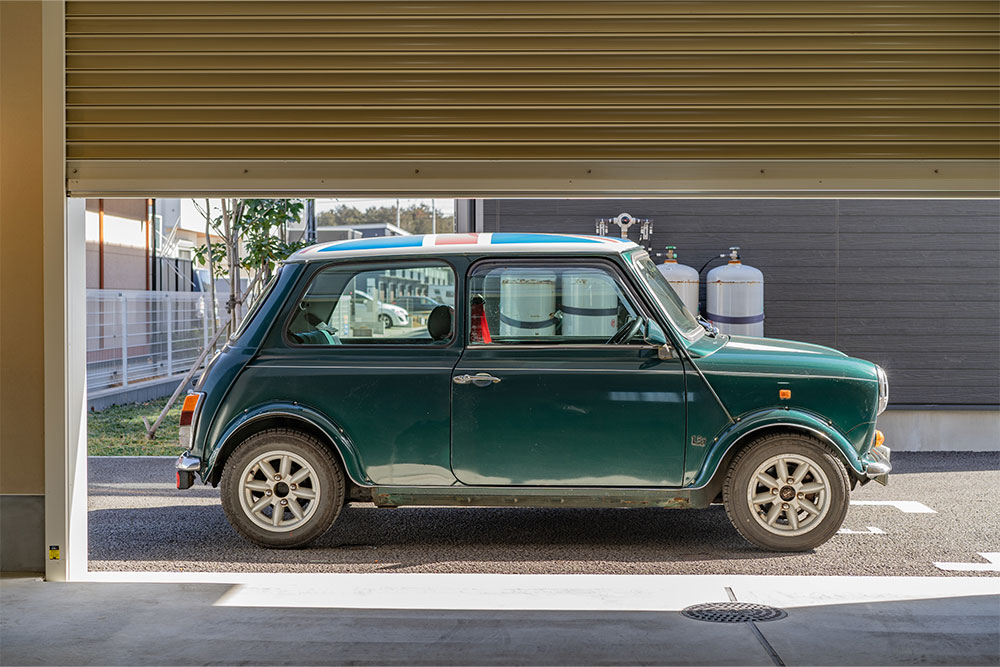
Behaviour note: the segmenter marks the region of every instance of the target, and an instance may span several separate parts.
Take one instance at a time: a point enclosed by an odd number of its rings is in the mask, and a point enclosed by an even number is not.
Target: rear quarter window
[[[334,265],[319,270],[296,302],[285,332],[287,341],[294,345],[317,346],[345,345],[398,344],[430,345],[446,344],[451,340],[454,327],[455,272],[448,264],[435,262],[408,262],[399,264],[359,265]],[[415,307],[422,303],[419,297],[433,298],[437,305],[431,310]]]

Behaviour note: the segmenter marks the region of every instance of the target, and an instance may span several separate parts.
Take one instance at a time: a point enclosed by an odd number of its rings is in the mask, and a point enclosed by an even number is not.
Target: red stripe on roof
[[[461,233],[459,234],[449,234],[435,237],[434,245],[456,245],[477,244],[479,233]]]

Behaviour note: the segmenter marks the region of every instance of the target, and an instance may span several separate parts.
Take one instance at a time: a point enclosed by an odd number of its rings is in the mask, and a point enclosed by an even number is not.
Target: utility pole
[[[435,201],[432,197],[431,201],[432,207],[432,233],[436,235],[436,208]]]
[[[315,211],[315,199],[308,199],[306,202],[306,227],[305,234],[307,243],[312,244],[317,242],[316,220]]]

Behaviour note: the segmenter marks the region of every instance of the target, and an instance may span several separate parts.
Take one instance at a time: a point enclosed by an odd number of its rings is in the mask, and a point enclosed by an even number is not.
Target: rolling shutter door
[[[973,0],[797,1],[661,1],[515,0],[175,1],[68,0],[66,4],[68,189],[75,196],[225,193],[293,193],[487,195],[826,194],[976,195],[996,192],[1000,92],[998,2]]]

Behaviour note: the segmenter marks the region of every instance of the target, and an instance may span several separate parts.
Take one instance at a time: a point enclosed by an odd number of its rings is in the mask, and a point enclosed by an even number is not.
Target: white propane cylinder
[[[666,258],[663,264],[659,265],[658,269],[681,299],[692,315],[698,315],[699,291],[700,278],[697,270],[689,266],[677,263],[676,246],[666,246]]]
[[[706,280],[706,291],[707,295],[706,318],[716,325],[722,333],[760,337],[764,335],[764,302],[763,297],[764,287],[762,271],[740,262],[739,247],[732,247],[730,251],[730,260],[727,265],[714,268],[708,274]]]
[[[500,280],[500,336],[520,338],[539,336],[554,336],[558,320],[555,316],[556,288],[556,277],[555,273],[529,269],[510,269],[503,273]]]
[[[618,299],[617,289],[611,277],[602,271],[581,269],[583,270],[568,271],[562,275],[562,332],[564,336],[609,338],[617,331]]]

